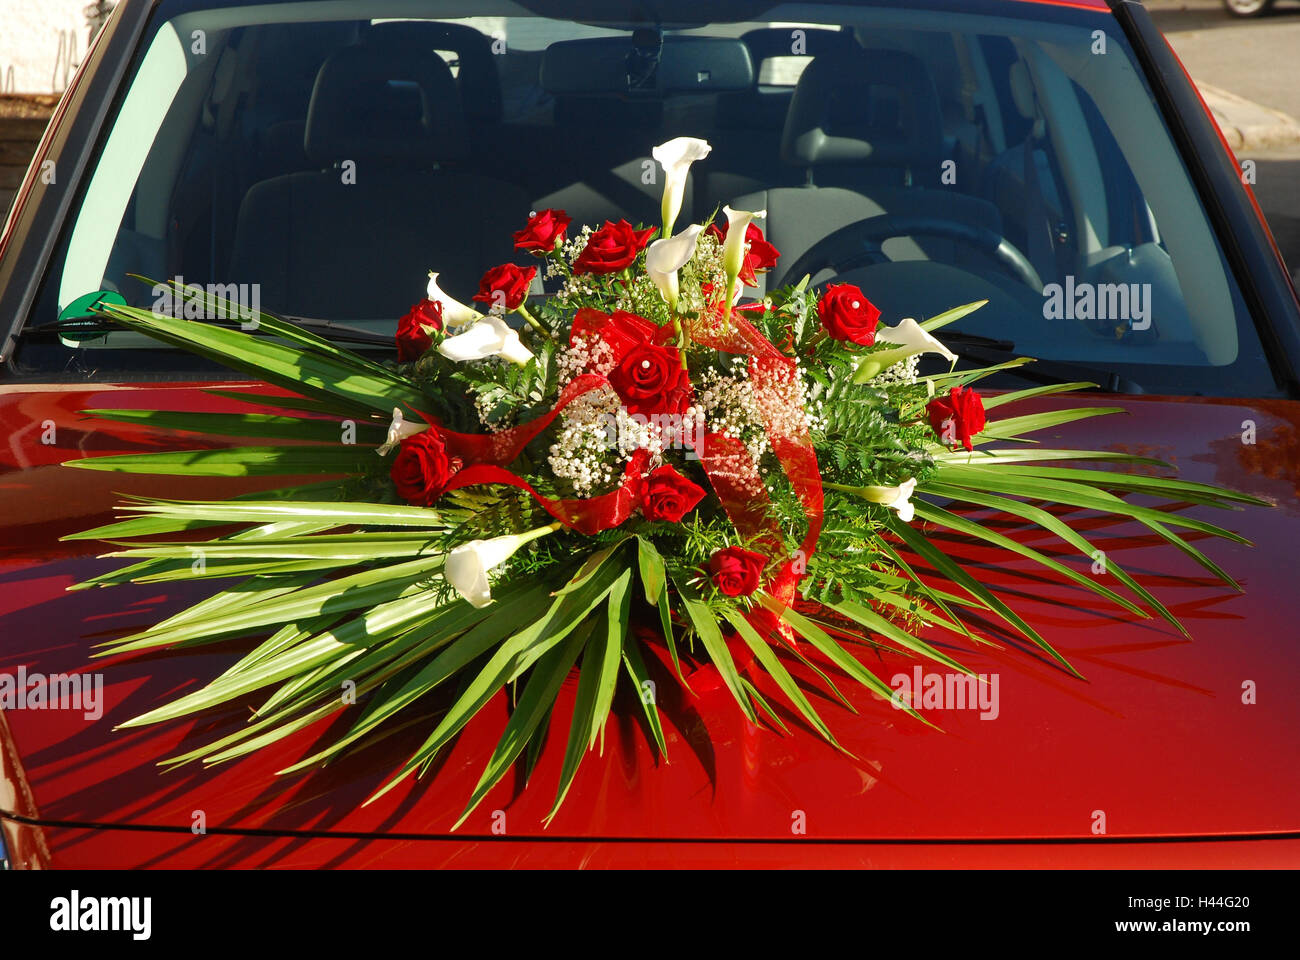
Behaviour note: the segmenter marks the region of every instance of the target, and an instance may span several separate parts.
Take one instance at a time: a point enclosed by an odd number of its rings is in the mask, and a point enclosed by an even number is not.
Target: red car
[[[0,822],[12,867],[713,866],[1267,866],[1300,864],[1300,705],[1294,553],[1300,525],[1300,304],[1248,185],[1190,81],[1139,3],[1092,0],[910,0],[779,4],[749,0],[525,0],[498,8],[465,0],[121,0],[58,108],[0,235],[0,739]],[[64,537],[106,522],[118,494],[232,497],[249,481],[172,482],[64,469],[62,461],[109,453],[193,448],[195,436],[96,421],[79,412],[93,408],[240,409],[206,391],[230,377],[214,364],[81,318],[97,296],[148,307],[152,290],[132,274],[230,286],[381,359],[390,358],[394,323],[420,295],[429,268],[463,280],[513,256],[508,238],[534,210],[562,207],[578,223],[658,221],[659,193],[650,147],[678,134],[708,138],[715,150],[687,184],[686,209],[697,221],[722,204],[767,212],[767,237],[783,254],[768,286],[811,275],[859,284],[892,322],[987,298],[946,340],[975,366],[1024,353],[1041,362],[1005,372],[999,386],[1091,380],[1103,386],[1089,403],[1126,405],[1130,414],[1058,427],[1052,443],[1153,455],[1176,465],[1182,478],[1222,484],[1276,503],[1229,518],[1254,547],[1216,541],[1206,549],[1246,587],[1238,596],[1143,529],[1070,516],[1169,605],[1191,632],[1094,610],[1087,597],[954,538],[949,551],[1009,599],[1088,679],[1080,680],[1010,641],[962,652],[967,665],[990,680],[979,697],[932,712],[932,728],[863,693],[849,711],[826,705],[849,759],[797,724],[787,735],[747,724],[707,663],[688,676],[694,693],[663,698],[668,756],[657,758],[631,704],[619,702],[602,754],[584,764],[559,815],[543,829],[551,794],[508,776],[456,833],[450,830],[498,737],[505,699],[484,711],[424,777],[360,806],[422,736],[437,704],[352,759],[285,779],[274,773],[312,752],[316,727],[239,762],[164,772],[157,762],[245,722],[239,710],[140,730],[113,727],[220,672],[236,646],[92,661],[95,643],[140,629],[204,597],[202,585],[66,591],[111,567],[105,544]],[[930,684],[926,664],[884,653],[869,666],[894,686]],[[554,741],[538,757],[533,779],[554,784],[564,749]],[[1020,537],[1014,517],[985,520]]]

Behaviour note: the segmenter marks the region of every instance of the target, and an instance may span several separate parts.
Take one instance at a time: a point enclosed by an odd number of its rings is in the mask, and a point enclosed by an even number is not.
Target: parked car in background
[[[622,0],[121,0],[56,111],[0,236],[0,674],[100,676],[103,699],[77,712],[13,706],[0,710],[0,828],[14,866],[1275,865],[1300,863],[1300,772],[1293,762],[1300,701],[1278,688],[1300,668],[1291,559],[1300,524],[1300,303],[1249,187],[1196,90],[1139,3],[1092,0],[872,0],[829,2]],[[705,666],[689,677],[696,695],[664,702],[671,766],[656,760],[630,709],[574,783],[563,813],[543,832],[548,797],[507,779],[458,834],[447,834],[497,737],[474,722],[429,777],[360,806],[421,729],[401,731],[363,756],[282,781],[274,773],[310,752],[313,730],[229,765],[161,774],[157,762],[245,721],[236,713],[141,730],[112,729],[224,663],[211,648],[88,665],[96,642],[146,626],[202,597],[200,584],[65,593],[105,568],[102,544],[60,538],[105,521],[118,494],[229,498],[255,481],[171,481],[61,469],[61,462],[90,455],[192,447],[193,438],[86,420],[91,408],[241,409],[204,391],[231,378],[215,365],[124,332],[76,326],[96,296],[148,307],[155,293],[136,276],[255,289],[265,311],[348,326],[351,346],[389,360],[393,327],[437,269],[462,301],[485,268],[516,257],[508,236],[540,208],[563,208],[577,223],[658,222],[660,195],[649,150],[674,135],[706,138],[715,148],[687,185],[685,213],[698,223],[723,204],[766,212],[765,233],[782,255],[767,288],[800,279],[857,283],[892,322],[986,299],[948,341],[975,367],[1027,354],[1041,362],[1005,372],[1000,386],[1093,380],[1101,406],[1121,395],[1131,415],[1061,427],[1061,444],[1136,452],[1175,462],[1184,478],[1224,484],[1278,503],[1232,520],[1257,546],[1214,545],[1214,558],[1246,583],[1246,595],[1226,597],[1186,558],[1125,527],[1095,531],[1187,624],[1193,636],[1080,608],[1075,594],[1001,565],[980,576],[1023,600],[1026,617],[1090,677],[1086,684],[1019,650],[980,647],[963,657],[975,671],[1000,677],[998,710],[953,710],[932,730],[863,693],[842,726],[852,763],[797,724],[784,736],[746,724]],[[917,662],[882,653],[884,673],[911,676]],[[534,775],[553,778],[561,750],[547,748]],[[979,569],[981,549],[954,541],[963,563]]]
[[[1274,0],[1224,0],[1224,6],[1232,15],[1242,17],[1252,17],[1261,16],[1271,11],[1274,6]]]

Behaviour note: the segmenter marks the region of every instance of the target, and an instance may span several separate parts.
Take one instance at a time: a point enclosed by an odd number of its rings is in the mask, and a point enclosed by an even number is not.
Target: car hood
[[[1166,603],[1192,633],[1189,640],[1159,619],[1141,620],[1022,566],[951,540],[947,549],[1007,598],[1088,679],[1078,680],[988,624],[989,645],[954,652],[997,690],[996,705],[930,712],[935,728],[920,724],[878,697],[850,694],[857,716],[827,700],[814,701],[852,757],[837,753],[784,712],[789,735],[746,723],[707,665],[690,676],[695,695],[685,694],[662,663],[656,673],[668,747],[666,762],[651,751],[633,705],[619,698],[599,755],[588,756],[559,815],[545,831],[568,725],[559,721],[525,791],[519,778],[507,776],[460,830],[486,836],[508,821],[512,837],[788,839],[803,835],[854,840],[1200,836],[1264,833],[1300,829],[1300,770],[1294,762],[1300,707],[1295,691],[1300,653],[1293,630],[1300,607],[1292,568],[1300,531],[1300,403],[1125,397],[1129,413],[1076,423],[1039,435],[1053,446],[1097,447],[1166,459],[1187,479],[1221,484],[1268,499],[1275,506],[1231,513],[1195,508],[1255,541],[1253,547],[1220,541],[1196,542],[1245,587],[1237,594],[1143,529],[1074,513],[1066,516]],[[59,462],[91,455],[196,446],[191,440],[85,419],[78,410],[109,407],[214,409],[204,385],[0,386],[0,422],[10,443],[0,450],[0,673],[74,673],[103,678],[101,710],[10,709],[0,725],[7,761],[0,798],[26,798],[27,814],[43,821],[187,830],[201,819],[210,828],[359,835],[446,835],[473,789],[508,713],[504,697],[489,705],[422,781],[408,783],[368,807],[361,804],[427,733],[426,720],[324,770],[281,779],[274,772],[309,753],[327,727],[317,726],[241,762],[163,772],[157,762],[234,729],[244,718],[236,711],[137,730],[113,727],[216,675],[229,664],[235,646],[90,662],[94,643],[143,628],[205,595],[200,587],[127,586],[69,594],[66,587],[110,568],[103,545],[58,538],[103,522],[120,492],[210,499],[243,491],[247,482],[145,478],[66,469]],[[901,656],[883,653],[868,663],[884,679],[933,669]],[[1051,538],[1001,517],[999,528],[1051,552]],[[1036,400],[1025,408],[1116,402],[1097,395],[1082,401]],[[555,716],[566,716],[577,683],[570,677]]]

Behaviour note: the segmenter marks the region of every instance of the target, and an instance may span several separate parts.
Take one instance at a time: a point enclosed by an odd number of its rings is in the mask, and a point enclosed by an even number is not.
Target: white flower
[[[439,288],[437,281],[440,273],[430,272],[430,278],[427,289],[427,298],[441,305],[441,313],[443,322],[446,327],[458,327],[472,322],[480,318],[481,314],[472,308],[461,303],[450,297]]]
[[[647,273],[671,308],[675,311],[679,295],[678,271],[695,256],[699,237],[705,228],[699,225],[692,225],[682,233],[668,239],[657,240],[648,248],[646,263]]]
[[[909,523],[914,519],[915,511],[911,498],[917,484],[916,478],[911,478],[897,486],[868,486],[861,489],[865,499],[884,505],[896,511],[903,522]]]
[[[385,456],[398,446],[402,440],[416,435],[428,429],[428,424],[416,424],[405,422],[400,409],[394,408],[392,420],[388,432],[386,442],[377,449],[378,456]]]
[[[443,340],[438,347],[439,352],[449,359],[459,362],[484,359],[495,356],[500,356],[513,363],[523,365],[533,358],[533,354],[523,345],[517,332],[512,329],[499,317],[484,317],[462,333]]]
[[[476,540],[453,549],[447,556],[444,568],[444,577],[461,596],[477,608],[485,607],[492,602],[488,573],[511,557],[529,539],[515,535],[486,540]]]
[[[876,331],[876,341],[893,344],[908,348],[907,356],[929,353],[938,353],[950,362],[955,362],[958,358],[938,340],[925,331],[913,318],[903,319],[896,327],[883,326]],[[891,355],[898,351],[890,351]]]
[[[744,265],[748,228],[751,222],[756,219],[767,219],[767,210],[755,212],[737,211],[726,205],[723,210],[728,219],[728,230],[722,256],[724,268],[730,282],[738,277]]]
[[[679,137],[655,147],[652,152],[652,157],[663,166],[665,174],[665,186],[662,204],[663,227],[662,236],[667,238],[672,236],[672,230],[682,205],[688,173],[693,162],[704,159],[711,151],[711,145],[703,140],[687,137]]]

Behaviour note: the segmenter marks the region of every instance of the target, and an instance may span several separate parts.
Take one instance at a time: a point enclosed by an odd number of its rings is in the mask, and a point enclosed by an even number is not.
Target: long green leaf
[[[993,421],[989,422],[979,435],[980,440],[993,439],[1011,440],[1020,438],[1023,434],[1035,432],[1064,425],[1070,423],[1106,415],[1127,413],[1124,407],[1090,407],[1050,411]]]
[[[594,708],[598,723],[597,729],[593,729],[590,734],[589,748],[594,746],[598,733],[603,741],[605,722],[612,705],[619,664],[626,641],[630,612],[632,569],[625,570],[611,586],[608,594],[604,636],[591,641],[601,644],[602,656],[599,665],[599,684]]]
[[[848,753],[838,742],[797,683],[769,646],[739,611],[726,609],[723,614],[751,649],[760,665],[773,679],[785,695],[817,732],[832,745],[843,752]]]
[[[533,583],[519,588],[501,590],[486,619],[450,643],[432,660],[424,664],[395,690],[388,693],[361,718],[345,736],[329,746],[280,772],[288,774],[316,765],[338,754],[348,746],[370,733],[387,720],[454,676],[491,648],[543,616],[548,605],[546,585]]]
[[[544,616],[505,640],[428,737],[406,764],[364,803],[369,804],[380,798],[430,759],[464,727],[505,683],[517,676],[571,634],[585,619],[592,609],[606,599],[613,576],[591,576],[578,591],[556,598]]]
[[[967,675],[974,675],[972,671],[950,656],[935,648],[925,641],[910,634],[874,611],[847,599],[830,605],[833,610],[863,626],[878,633],[902,647],[913,652],[929,658]]]
[[[1080,551],[1083,556],[1094,559],[1098,551],[1090,541],[1075,531],[1067,524],[1048,511],[1029,503],[941,483],[926,483],[925,492],[1001,511],[1035,523]],[[1137,596],[1149,605],[1164,619],[1185,635],[1190,636],[1182,623],[1152,594],[1135,580],[1120,565],[1107,558],[1106,570]]]
[[[344,438],[344,421],[268,414],[235,414],[124,409],[88,409],[81,411],[84,415],[117,422],[140,423],[159,430],[192,432],[210,436],[263,438],[320,443],[340,443]],[[350,420],[361,444],[376,446],[384,442],[387,432],[387,423]]]
[[[1024,557],[1097,594],[1128,611],[1144,618],[1148,616],[1147,612],[1098,581],[1073,569],[1046,555],[1011,538],[989,529],[976,522],[920,500],[915,500],[916,513],[924,519]]]
[[[98,655],[171,645],[180,641],[202,637],[214,639],[244,635],[263,627],[276,626],[314,616],[371,607],[398,598],[410,591],[421,591],[418,582],[427,579],[442,566],[442,557],[421,559],[376,570],[368,570],[253,604],[230,615],[212,618],[197,624],[186,624],[162,630],[156,628],[107,644],[108,649]]]
[[[65,461],[64,466],[93,470],[139,474],[216,477],[336,475],[364,473],[374,462],[374,450],[344,445],[303,445],[225,448],[212,450],[174,451],[94,457]]]
[[[154,314],[144,309],[112,305],[105,310],[114,320],[135,331],[213,359],[288,390],[320,398],[338,398],[359,409],[389,414],[394,407],[405,405],[414,417],[427,402],[422,394],[407,382],[394,375],[380,375],[369,364],[359,364],[340,357],[328,357],[312,351],[201,322],[179,320]]]
[[[988,605],[997,615],[1045,652],[1075,676],[1084,679],[1058,652],[1017,614],[983,585],[929,542],[924,535],[912,529],[908,524],[891,517],[887,524],[900,539],[939,573]]]
[[[682,605],[713,664],[720,674],[727,688],[752,724],[758,722],[752,705],[741,684],[741,678],[712,613],[707,605],[688,596],[679,582]]]
[[[623,648],[623,659],[624,665],[632,681],[637,698],[641,705],[660,755],[667,761],[667,748],[657,705],[657,696],[653,695],[647,700],[646,693],[654,690],[653,682],[650,678],[638,642],[630,635],[625,641]]]
[[[576,630],[564,643],[557,645],[538,660],[500,739],[466,807],[451,829],[456,830],[504,775],[523,750],[555,700],[560,687],[587,641],[590,630]]]
[[[959,320],[987,305],[989,301],[985,299],[953,308],[925,321],[921,322],[919,326],[928,332],[932,332]]]
[[[802,636],[842,671],[868,689],[887,699],[892,701],[894,691],[882,680],[873,674],[828,634],[815,623],[765,593],[759,593],[758,598],[760,603],[778,616]],[[929,724],[911,707],[903,707],[913,717]]]

